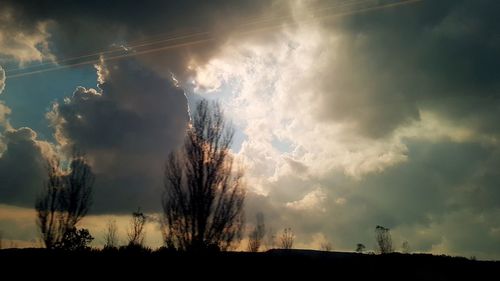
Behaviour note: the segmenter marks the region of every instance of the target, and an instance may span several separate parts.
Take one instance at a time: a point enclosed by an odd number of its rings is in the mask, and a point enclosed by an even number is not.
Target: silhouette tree
[[[375,231],[376,235],[376,239],[379,253],[384,254],[390,253],[393,252],[392,240],[390,232],[390,229],[379,225],[377,225]]]
[[[258,252],[260,247],[262,243],[262,239],[264,238],[265,234],[265,229],[264,216],[262,213],[258,213],[256,216],[257,223],[255,227],[249,236],[249,240],[247,248],[248,248],[248,251],[253,252]]]
[[[245,192],[242,186],[242,172],[233,172],[233,158],[230,152],[234,131],[231,126],[227,125],[222,111],[217,103],[209,104],[206,100],[202,100],[197,105],[188,128],[184,144],[180,150],[169,155],[165,169],[165,190],[163,198],[164,223],[166,228],[166,244],[182,250],[192,250],[196,251],[211,248],[223,250],[227,249],[235,239],[241,239],[241,232],[243,224],[243,208]]]
[[[291,229],[292,228],[285,228],[280,238],[280,248],[283,249],[292,249],[295,237]]]
[[[274,249],[276,245],[276,233],[271,227],[270,229],[266,231],[265,248],[267,250]]]
[[[407,254],[409,254],[411,252],[409,243],[408,241],[404,241],[402,244],[402,253]]]
[[[4,248],[3,247],[3,231],[0,230],[0,249]]]
[[[110,249],[117,248],[118,244],[118,238],[116,221],[114,219],[110,219],[107,223],[105,236],[104,239],[104,248],[106,249]]]
[[[320,248],[322,251],[326,251],[328,252],[332,250],[333,248],[332,244],[328,241],[325,241],[321,243]]]
[[[128,246],[132,246],[142,247],[144,243],[145,235],[145,226],[147,218],[146,217],[140,210],[140,208],[139,207],[137,211],[132,213],[132,217],[130,223],[130,227],[128,231]]]
[[[40,196],[36,199],[35,206],[37,217],[37,225],[41,234],[42,239],[46,247],[50,249],[60,245],[65,235],[71,235],[66,232],[74,232],[77,224],[88,212],[91,205],[92,188],[94,181],[94,176],[89,165],[82,154],[75,153],[69,161],[69,167],[63,168],[58,159],[54,159],[48,162],[47,168],[48,179]]]
[[[359,242],[356,246],[356,250],[354,250],[358,253],[363,253],[366,248],[364,244],[360,243]]]

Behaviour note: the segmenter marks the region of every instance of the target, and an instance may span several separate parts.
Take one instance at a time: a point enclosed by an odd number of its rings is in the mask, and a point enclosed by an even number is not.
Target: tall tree
[[[116,220],[112,219],[109,219],[107,223],[106,230],[104,238],[104,248],[107,249],[112,249],[118,247],[118,239],[119,241],[118,234],[118,230]]]
[[[385,254],[390,253],[394,251],[392,243],[392,237],[391,239],[390,229],[379,225],[377,225],[375,229],[377,245],[378,245],[378,250],[381,254]]]
[[[243,222],[243,208],[245,193],[242,183],[242,172],[233,170],[233,158],[230,152],[230,146],[233,140],[234,130],[231,126],[227,124],[222,111],[218,103],[209,104],[206,100],[202,100],[197,105],[188,127],[184,145],[180,150],[170,154],[166,163],[165,172],[165,191],[163,199],[163,206],[166,231],[166,244],[182,250],[202,250],[213,247],[223,250],[227,249],[236,238],[240,238]]]
[[[287,250],[292,249],[295,238],[295,236],[291,228],[285,228],[282,233],[280,239],[280,247],[281,249],[285,249]]]
[[[61,162],[57,159],[49,160],[47,167],[48,179],[40,196],[36,199],[35,206],[37,217],[37,224],[46,248],[52,248],[63,246],[63,237],[68,237],[69,232],[75,232],[77,223],[89,212],[92,201],[92,190],[95,177],[92,172],[83,155],[75,153],[69,161],[69,167],[65,168],[61,166]]]
[[[147,218],[145,214],[140,211],[139,207],[137,211],[132,213],[132,217],[127,235],[128,235],[128,245],[131,246],[136,246],[141,247],[144,245],[145,233],[145,227],[147,220]]]

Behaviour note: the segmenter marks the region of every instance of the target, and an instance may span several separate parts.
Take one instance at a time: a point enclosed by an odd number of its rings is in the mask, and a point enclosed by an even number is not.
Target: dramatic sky
[[[499,0],[440,0],[222,1],[42,1],[3,0],[0,7],[0,227],[5,245],[27,246],[39,243],[32,206],[46,178],[46,159],[56,156],[64,158],[76,148],[85,152],[96,175],[94,201],[91,214],[82,222],[96,237],[95,245],[101,244],[106,220],[116,218],[124,241],[128,215],[139,207],[153,217],[160,209],[163,165],[167,155],[181,144],[189,118],[189,107],[201,98],[219,101],[237,130],[232,150],[246,171],[247,198],[246,205],[247,226],[252,227],[257,212],[264,213],[267,227],[278,233],[287,226],[294,230],[297,248],[317,248],[328,240],[335,250],[352,251],[361,242],[371,251],[375,246],[374,231],[376,224],[390,228],[396,250],[407,240],[412,251],[500,259],[500,16]],[[151,222],[147,231],[149,245],[162,244],[157,225]]]

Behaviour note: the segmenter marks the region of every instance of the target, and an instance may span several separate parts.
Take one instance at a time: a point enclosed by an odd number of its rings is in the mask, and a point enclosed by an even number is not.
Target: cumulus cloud
[[[374,225],[381,224],[393,229],[396,241],[412,239],[417,251],[472,253],[477,243],[478,248],[495,247],[494,233],[498,226],[492,221],[473,222],[486,213],[494,215],[499,207],[485,198],[497,198],[498,173],[491,169],[498,160],[498,119],[500,115],[498,104],[498,70],[491,66],[498,63],[499,40],[490,26],[498,26],[498,19],[487,6],[470,1],[454,1],[439,5],[427,2],[332,20],[302,24],[299,18],[296,25],[280,30],[275,36],[280,39],[266,43],[249,41],[227,43],[216,57],[197,68],[194,91],[209,98],[217,94],[225,100],[229,112],[245,135],[239,154],[246,164],[249,186],[272,203],[266,205],[271,210],[279,209],[281,226],[292,226],[301,239],[310,239],[320,231],[341,249],[350,250],[359,242],[374,246]],[[454,238],[456,216],[462,214],[470,218],[464,235]],[[326,212],[298,213],[293,210],[317,201],[321,200]],[[475,241],[477,227],[493,234],[480,243]],[[325,196],[318,196],[314,186],[321,186]],[[299,4],[293,10],[307,10],[312,7]],[[493,256],[496,250],[483,251],[485,257]],[[487,210],[476,208],[487,203]]]
[[[46,177],[47,165],[47,160],[54,156],[53,146],[49,143],[37,139],[37,135],[32,129],[25,127],[17,129],[10,128],[4,131],[1,136],[1,142],[5,146],[0,158],[0,203],[12,204],[22,206],[33,206],[35,198],[39,193]]]
[[[2,93],[5,87],[5,72],[0,64],[0,94]]]
[[[59,103],[55,103],[52,109],[47,115],[55,129],[55,137],[62,150],[68,152],[77,149],[85,152],[96,174],[95,210],[99,212],[128,212],[140,206],[146,210],[157,209],[160,205],[159,197],[161,193],[163,166],[166,157],[171,150],[176,149],[183,139],[188,119],[187,102],[183,90],[175,86],[172,80],[161,77],[134,59],[109,62],[103,62],[98,66],[99,82],[97,90],[78,87],[72,96]]]
[[[322,206],[323,201],[325,201],[326,197],[327,197],[325,192],[320,188],[318,188],[305,195],[302,199],[295,201],[286,203],[286,207],[299,211],[316,210],[325,211],[325,210]]]
[[[286,2],[276,1],[238,1],[218,0],[210,3],[190,0],[178,2],[172,1],[116,1],[104,4],[98,1],[74,1],[70,3],[34,3],[30,1],[14,1],[6,0],[3,6],[8,7],[4,21],[12,24],[14,16],[22,18],[22,23],[15,26],[16,34],[32,34],[48,43],[49,51],[57,59],[73,58],[80,55],[95,54],[84,59],[96,59],[96,50],[117,50],[116,46],[132,47],[131,50],[146,51],[139,58],[162,75],[169,76],[169,71],[173,72],[179,77],[188,78],[190,74],[188,67],[191,62],[203,63],[218,51],[220,45],[227,41],[230,35],[244,31],[249,27],[255,28],[268,23],[269,14],[279,15],[288,13]],[[36,42],[38,47],[41,42],[30,38],[29,42]],[[75,59],[60,63],[70,63],[81,60]],[[182,48],[164,48],[170,46],[182,46]]]
[[[4,60],[13,59],[22,64],[26,62],[39,61],[53,58],[49,50],[49,41],[50,35],[48,29],[51,21],[39,21],[28,27],[24,24],[25,20],[16,10],[12,9],[7,5],[0,12],[0,59]]]

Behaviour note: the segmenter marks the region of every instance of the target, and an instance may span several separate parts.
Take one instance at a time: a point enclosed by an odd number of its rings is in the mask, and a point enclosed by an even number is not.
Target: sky
[[[164,160],[182,144],[192,105],[202,98],[219,101],[237,131],[232,149],[244,171],[247,194],[245,209],[248,230],[254,225],[256,213],[263,212],[267,228],[277,233],[290,226],[296,236],[295,247],[317,249],[327,241],[337,251],[353,251],[358,243],[364,243],[369,251],[375,249],[375,225],[390,228],[396,251],[407,240],[412,251],[500,260],[500,31],[500,2],[492,0],[436,0],[228,1],[18,1],[3,0],[0,15],[0,226],[5,246],[39,246],[33,206],[46,178],[46,160],[56,156],[66,158],[75,148],[84,151],[96,175],[92,212],[82,223],[96,238],[94,245],[102,244],[105,224],[111,218],[117,220],[124,241],[129,215],[139,207],[153,217],[160,213]],[[152,219],[147,231],[147,242],[153,246],[161,245],[161,235]]]

